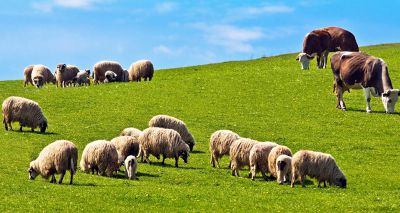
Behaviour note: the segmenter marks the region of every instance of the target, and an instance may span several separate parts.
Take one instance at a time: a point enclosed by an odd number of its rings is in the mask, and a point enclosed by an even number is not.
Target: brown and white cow
[[[326,64],[328,52],[343,51],[351,51],[358,52],[359,50],[355,37],[352,33],[344,29],[337,27],[327,27],[316,30],[314,30],[310,33],[305,36],[303,44],[303,52],[299,54],[296,60],[301,62],[302,69],[308,69],[310,60],[314,58],[311,56],[318,55],[318,51],[326,51],[326,56],[325,61],[319,62],[318,57],[317,58],[317,64],[318,68],[326,68]],[[326,47],[326,43],[309,42],[310,38],[307,38],[314,33],[321,34],[321,31],[326,32],[330,35],[329,45],[330,46]],[[310,40],[316,40],[315,39]]]
[[[330,34],[326,31],[322,30],[313,30],[305,36],[303,43],[303,48],[302,53],[300,53],[296,59],[297,60],[301,63],[302,69],[309,69],[309,64],[310,60],[314,58],[315,55],[317,55],[317,64],[318,68],[326,68],[327,58],[329,51],[330,46],[331,38]]]
[[[337,100],[337,108],[345,110],[347,109],[343,100],[343,95],[344,91],[352,89],[363,89],[365,94],[366,102],[366,111],[371,113],[370,100],[371,94],[376,97],[381,97],[386,113],[393,113],[400,91],[397,89],[393,89],[386,63],[382,59],[374,57],[364,53],[358,52],[338,52],[332,55],[331,59],[331,63],[334,79],[334,91],[336,92]]]

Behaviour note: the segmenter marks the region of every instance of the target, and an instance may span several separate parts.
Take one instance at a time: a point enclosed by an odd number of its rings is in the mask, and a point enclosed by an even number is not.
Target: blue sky
[[[141,59],[151,59],[156,69],[161,69],[219,62],[233,60],[243,60],[300,51],[304,35],[313,29],[328,26],[340,26],[353,32],[360,46],[381,43],[400,42],[400,1],[381,1],[373,3],[369,1],[327,1],[323,0],[313,1],[309,0],[291,1],[223,1],[217,0],[199,1],[105,0],[5,0],[0,2],[0,80],[23,79],[23,68],[30,64],[45,64],[53,70],[58,63],[74,64],[83,69],[88,68],[92,69],[93,64],[101,60],[117,60],[127,69],[132,62]]]

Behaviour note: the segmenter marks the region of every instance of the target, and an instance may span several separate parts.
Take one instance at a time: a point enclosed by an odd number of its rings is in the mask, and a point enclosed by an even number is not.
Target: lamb
[[[73,65],[59,64],[58,64],[55,71],[56,75],[57,86],[65,87],[65,86],[68,81],[72,81],[77,75],[79,72],[79,68]]]
[[[150,154],[154,155],[158,160],[162,154],[162,164],[163,166],[166,158],[175,158],[175,167],[178,167],[178,160],[180,156],[186,164],[189,156],[189,147],[182,139],[178,132],[172,129],[167,129],[155,127],[149,127],[143,131],[143,132],[139,137],[139,142],[142,147],[143,156],[146,162],[151,163],[148,158]]]
[[[124,75],[123,74],[124,71],[122,67],[118,62],[112,61],[101,61],[99,62],[98,62],[94,65],[93,70],[94,84],[102,83],[106,79],[105,75],[106,71],[110,71],[114,72],[117,76],[116,82],[120,82]]]
[[[30,83],[33,87],[33,82],[31,76],[34,65],[30,65],[24,68],[24,86],[25,88],[27,84]]]
[[[105,72],[105,80],[103,82],[105,83],[116,82],[118,77],[118,75],[114,72],[109,70]]]
[[[301,150],[293,155],[291,166],[292,164],[292,170],[291,187],[294,187],[294,182],[300,177],[301,186],[305,187],[304,182],[306,174],[307,175],[318,180],[318,188],[323,181],[324,187],[326,187],[325,180],[331,185],[333,185],[341,187],[346,188],[347,183],[347,179],[343,173],[337,165],[335,159],[331,155],[324,153],[306,150]]]
[[[13,131],[11,123],[14,122],[19,122],[20,126],[20,132],[24,126],[30,127],[33,132],[35,128],[39,127],[41,133],[44,133],[47,127],[47,119],[43,114],[41,109],[37,102],[24,98],[15,96],[11,96],[4,100],[2,106],[3,122],[6,130],[8,131],[8,125]]]
[[[211,135],[210,140],[209,148],[211,153],[211,163],[214,168],[215,166],[215,161],[217,164],[218,168],[220,168],[219,159],[224,155],[229,155],[229,152],[231,144],[236,140],[240,138],[238,134],[233,132],[229,130],[218,130]]]
[[[285,182],[289,181],[291,176],[291,165],[292,157],[289,156],[285,154],[281,154],[276,160],[276,167],[277,181],[279,184],[283,184]]]
[[[173,129],[177,131],[185,142],[189,145],[190,149],[190,151],[193,151],[193,148],[195,144],[195,141],[193,137],[186,126],[186,124],[182,121],[174,117],[166,115],[157,115],[152,118],[149,122],[149,127],[158,127],[170,129]]]
[[[83,71],[79,71],[75,77],[73,79],[73,84],[81,86],[84,85],[90,86],[90,70],[86,69]]]
[[[34,65],[32,71],[31,77],[32,81],[37,88],[43,87],[42,86],[46,83],[50,83],[51,81],[54,85],[56,82],[54,75],[53,75],[48,67],[38,64],[40,65]]]
[[[138,164],[135,156],[131,155],[128,155],[124,162],[125,168],[125,175],[128,179],[132,180],[133,179],[137,179],[136,175],[137,173],[137,166]]]
[[[96,170],[96,173],[102,176],[111,176],[119,170],[118,157],[118,153],[116,148],[113,144],[108,141],[104,140],[98,140],[90,143],[86,145],[85,149],[83,151],[80,163],[80,169],[88,174],[91,170],[93,175]]]
[[[132,155],[136,157],[139,154],[140,150],[140,146],[137,137],[127,136],[119,136],[112,139],[111,142],[116,148],[118,153],[118,162],[121,166],[127,156]]]
[[[139,136],[142,132],[142,131],[136,128],[130,127],[129,128],[125,128],[120,134],[120,136],[128,136],[139,137]]]
[[[75,173],[76,169],[78,154],[77,148],[72,142],[65,140],[58,140],[46,146],[40,153],[37,159],[31,162],[28,172],[29,172],[29,179],[33,180],[39,175],[46,179],[48,179],[51,175],[51,183],[56,183],[55,174],[61,174],[58,183],[61,184],[63,180],[65,174],[68,169],[70,172],[70,184],[74,183],[73,182],[73,177]]]
[[[259,143],[258,141],[247,138],[239,138],[232,143],[230,149],[230,158],[231,164],[232,176],[236,176],[239,177],[239,170],[244,166],[248,166],[250,167],[249,157],[250,155],[250,151],[255,144]]]
[[[269,170],[268,169],[268,157],[271,151],[274,147],[278,146],[279,145],[273,142],[262,142],[256,144],[251,148],[249,157],[251,178],[253,180],[255,180],[256,173],[259,171],[261,172],[264,179],[267,180],[267,178],[266,174]]]
[[[277,177],[277,170],[276,163],[277,159],[280,155],[284,154],[288,156],[292,156],[292,152],[291,151],[287,146],[280,145],[275,147],[271,150],[271,151],[268,157],[268,167],[269,171],[273,177]]]
[[[154,70],[154,68],[152,62],[148,60],[140,60],[131,64],[129,70],[129,80],[131,81],[135,81],[140,82],[142,77],[146,82],[148,78],[150,82],[151,81],[153,76]]]

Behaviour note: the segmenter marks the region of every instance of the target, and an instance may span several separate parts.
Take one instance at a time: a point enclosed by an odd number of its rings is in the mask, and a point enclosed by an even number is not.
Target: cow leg
[[[322,67],[325,68],[326,68],[328,53],[329,55],[329,51],[325,51],[323,54],[323,62]]]
[[[320,69],[321,69],[321,55],[319,54],[317,54],[317,68]]]
[[[371,99],[371,95],[370,88],[363,88],[366,101],[366,112],[369,113],[371,112],[370,101]]]
[[[346,108],[345,104],[343,100],[343,87],[341,87],[339,83],[336,82],[335,87],[336,85],[335,89],[337,98],[337,108],[344,110],[346,110]]]

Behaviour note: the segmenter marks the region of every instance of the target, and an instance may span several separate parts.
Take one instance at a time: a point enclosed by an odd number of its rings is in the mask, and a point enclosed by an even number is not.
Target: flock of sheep
[[[54,73],[54,76],[49,68],[44,65],[39,64],[37,65],[29,65],[24,70],[24,86],[30,83],[38,88],[42,87],[46,83],[52,83],[62,87],[71,86],[75,86],[90,85],[90,70],[84,70],[82,71],[77,67],[73,65],[58,64]],[[124,70],[118,62],[112,61],[101,61],[96,63],[93,68],[93,81],[95,84],[102,83],[118,82],[139,81],[142,79],[151,81],[153,77],[154,69],[152,62],[148,60],[140,60],[131,64],[128,70]]]
[[[176,168],[180,157],[186,164],[190,154],[196,143],[194,138],[183,121],[167,115],[156,115],[149,122],[149,128],[142,131],[132,127],[124,129],[119,136],[114,138],[110,141],[104,140],[97,140],[87,144],[82,152],[80,164],[80,169],[85,172],[105,176],[112,176],[118,172],[123,164],[126,177],[130,179],[136,179],[138,164],[137,157],[141,156],[141,162],[146,162],[150,164],[149,156],[152,155],[158,159],[162,158],[163,166],[166,158],[174,158]],[[288,147],[272,142],[261,142],[247,138],[243,138],[229,130],[218,130],[210,136],[211,165],[220,167],[219,160],[223,155],[230,155],[230,166],[233,176],[239,176],[239,170],[244,166],[248,166],[250,170],[249,177],[254,180],[257,172],[261,172],[263,176],[267,181],[266,173],[270,173],[280,184],[290,181],[292,188],[299,177],[303,187],[306,174],[315,178],[321,183],[346,187],[346,179],[331,155],[324,153],[302,150],[293,155]],[[77,147],[71,142],[64,140],[57,140],[44,148],[40,153],[38,158],[30,163],[29,172],[29,178],[34,179],[39,175],[45,178],[51,177],[51,183],[56,183],[55,174],[61,174],[58,183],[62,183],[66,171],[70,170],[70,184],[72,184],[77,165],[78,155]],[[23,127],[30,127],[32,131],[39,126],[41,133],[46,131],[47,121],[39,105],[35,102],[26,98],[11,96],[4,101],[2,105],[3,122],[6,130],[12,129],[11,122],[19,122],[21,132]]]

